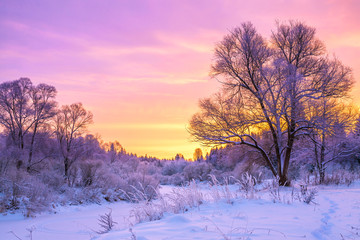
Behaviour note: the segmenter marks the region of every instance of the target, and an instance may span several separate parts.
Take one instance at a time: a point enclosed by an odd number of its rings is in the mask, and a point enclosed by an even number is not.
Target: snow
[[[44,213],[34,218],[26,218],[20,213],[4,215],[0,216],[0,239],[17,239],[10,231],[14,232],[19,237],[22,239],[29,239],[29,232],[27,229],[35,228],[32,234],[34,240],[44,239],[50,239],[54,240],[67,239],[88,240],[93,238],[99,230],[98,219],[101,214],[108,213],[111,208],[114,221],[118,222],[119,226],[125,227],[129,225],[128,217],[133,205],[126,202],[118,202],[120,203],[98,205],[78,206],[59,207],[56,214],[52,213]]]
[[[204,191],[205,203],[181,214],[165,213],[162,219],[155,221],[132,224],[133,218],[129,218],[132,210],[137,204],[122,202],[110,204],[61,207],[56,209],[57,213],[44,213],[34,218],[25,218],[19,213],[0,216],[0,239],[18,239],[9,231],[13,231],[21,239],[29,239],[29,231],[25,230],[34,227],[32,239],[36,240],[47,239],[57,240],[62,239],[90,239],[105,240],[132,239],[132,232],[137,240],[156,239],[271,239],[360,239],[360,184],[356,184],[349,187],[343,186],[336,186],[318,187],[318,193],[315,199],[316,204],[307,204],[297,201],[292,201],[290,197],[291,191],[287,189],[281,189],[280,193],[283,201],[274,202],[267,190],[256,194],[254,199],[236,198],[230,205],[226,200],[212,201],[206,184],[200,188]],[[99,215],[110,212],[111,208],[113,219],[118,223],[114,229],[104,234],[96,234],[99,229],[98,221]],[[178,188],[165,186],[161,190],[161,194],[170,194]],[[236,187],[231,187],[231,191],[236,191]]]

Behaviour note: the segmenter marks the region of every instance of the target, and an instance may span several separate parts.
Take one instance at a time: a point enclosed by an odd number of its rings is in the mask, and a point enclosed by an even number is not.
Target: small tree
[[[320,101],[313,102],[310,106],[311,120],[314,126],[308,135],[313,143],[314,149],[313,151],[314,155],[316,169],[319,175],[319,183],[323,183],[325,178],[325,171],[328,164],[342,157],[353,155],[355,148],[346,148],[347,136],[355,126],[358,114],[358,110],[352,105],[347,105],[338,102],[334,99],[324,99]]]
[[[196,161],[200,161],[204,160],[202,150],[200,148],[196,148],[193,155],[193,160]]]
[[[55,119],[55,131],[57,138],[59,146],[60,151],[63,157],[64,169],[64,175],[68,180],[69,174],[69,170],[73,163],[77,160],[79,156],[76,152],[76,149],[81,141],[77,141],[79,137],[86,132],[87,126],[93,122],[93,117],[92,113],[86,110],[81,103],[74,103],[74,104],[62,106],[58,112]]]
[[[183,155],[181,153],[178,153],[177,155],[176,153],[175,160],[184,160],[185,159]]]

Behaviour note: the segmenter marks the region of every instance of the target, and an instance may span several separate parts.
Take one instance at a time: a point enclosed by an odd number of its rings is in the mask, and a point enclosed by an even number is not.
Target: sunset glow
[[[188,0],[170,1],[166,0],[80,1],[19,1],[5,0],[0,2],[0,82],[28,77],[35,83],[45,83],[55,86],[58,91],[57,101],[61,104],[81,103],[94,114],[94,123],[89,129],[92,134],[98,133],[104,141],[119,141],[128,152],[165,158],[171,158],[180,152],[187,158],[192,158],[193,151],[201,145],[192,141],[186,127],[191,116],[198,111],[198,100],[211,95],[218,90],[221,84],[208,76],[213,56],[214,47],[230,29],[246,21],[251,21],[260,32],[268,37],[275,25],[275,20],[284,21],[291,19],[300,20],[316,28],[318,38],[324,42],[329,52],[353,69],[355,83],[353,96],[356,102],[360,103],[360,1],[352,0],[338,1],[326,0],[314,1],[306,0],[240,1],[230,0],[198,1]]]

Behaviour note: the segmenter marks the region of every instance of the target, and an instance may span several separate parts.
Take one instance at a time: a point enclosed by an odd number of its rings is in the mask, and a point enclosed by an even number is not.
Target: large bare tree
[[[352,79],[351,70],[336,59],[329,59],[326,53],[324,44],[315,37],[315,29],[300,22],[291,21],[283,24],[278,23],[276,30],[272,33],[271,40],[267,41],[259,34],[251,23],[245,23],[234,29],[216,46],[214,63],[211,74],[223,84],[223,91],[211,98],[200,101],[201,112],[194,115],[190,122],[190,132],[196,140],[208,145],[227,144],[244,144],[257,150],[261,155],[274,175],[279,178],[279,184],[284,185],[289,185],[288,171],[294,144],[298,136],[303,134],[313,127],[308,118],[305,105],[309,104],[309,100],[318,100],[326,98],[337,98],[346,95],[352,86]],[[259,140],[266,132],[270,135],[272,146],[262,146]]]
[[[93,122],[93,117],[92,113],[86,110],[81,103],[74,103],[74,104],[62,106],[58,112],[55,119],[55,131],[58,141],[60,150],[63,157],[64,169],[64,175],[68,180],[69,174],[69,170],[73,163],[78,159],[78,155],[76,153],[77,142],[78,143],[77,139],[85,133],[87,129],[87,126]]]

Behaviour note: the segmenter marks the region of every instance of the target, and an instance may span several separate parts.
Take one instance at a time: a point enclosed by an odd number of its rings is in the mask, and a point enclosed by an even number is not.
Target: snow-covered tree
[[[81,103],[74,103],[74,104],[62,106],[58,112],[55,119],[55,131],[59,145],[60,151],[63,157],[64,169],[64,174],[67,179],[69,175],[69,170],[73,163],[78,159],[79,155],[76,148],[82,143],[78,138],[84,134],[87,130],[87,126],[93,122],[93,117],[92,113],[86,110]]]
[[[209,145],[224,144],[244,144],[257,150],[262,156],[274,176],[278,177],[281,185],[289,185],[288,173],[293,147],[297,138],[305,133],[312,127],[307,118],[306,106],[310,100],[320,100],[328,98],[340,98],[348,93],[352,85],[352,79],[351,70],[336,59],[330,59],[326,53],[324,44],[315,37],[315,29],[300,22],[291,21],[283,24],[278,23],[277,28],[272,34],[270,42],[259,34],[251,23],[245,23],[231,31],[217,46],[215,50],[215,62],[212,68],[212,76],[218,78],[223,86],[223,91],[213,97],[200,101],[201,112],[194,115],[190,122],[190,132],[195,140]],[[270,133],[272,145],[268,150],[261,144],[259,136],[266,132]]]
[[[45,84],[33,85],[30,79],[26,78],[21,78],[18,80],[5,82],[0,85],[0,123],[10,138],[13,145],[17,146],[21,151],[28,147],[29,150],[27,164],[27,170],[29,171],[34,164],[32,160],[34,152],[34,147],[37,135],[40,129],[42,130],[46,130],[45,126],[55,114],[56,101],[55,103],[56,90],[55,87]],[[26,140],[27,135],[31,135],[30,140],[27,145]]]
[[[334,99],[323,99],[320,101],[311,101],[309,112],[310,112],[313,127],[308,135],[313,143],[313,149],[315,166],[319,176],[319,183],[323,182],[325,178],[325,171],[328,164],[342,157],[353,155],[355,148],[353,147],[348,147],[346,143],[348,134],[354,128],[358,114],[358,110],[354,106],[345,104],[337,101]]]

